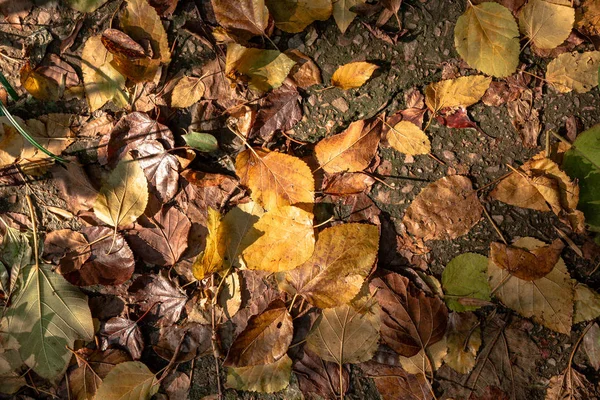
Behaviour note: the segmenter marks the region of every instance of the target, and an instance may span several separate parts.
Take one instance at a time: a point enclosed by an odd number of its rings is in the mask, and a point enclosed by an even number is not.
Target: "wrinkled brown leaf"
[[[148,312],[148,315],[159,321],[155,324],[161,327],[175,324],[179,319],[187,300],[187,295],[165,276],[167,274],[152,274],[142,275],[135,279],[128,290],[135,302],[142,312]]]
[[[547,275],[554,267],[558,261],[564,245],[560,239],[556,239],[551,245],[540,247],[530,251],[512,246],[508,246],[502,243],[496,242],[491,243],[490,248],[490,259],[499,267],[507,271],[512,275],[516,277],[527,281],[531,281],[539,279]]]
[[[101,350],[105,351],[111,345],[117,345],[122,347],[127,350],[133,359],[133,360],[137,360],[141,358],[144,347],[144,339],[141,330],[136,322],[122,317],[114,317],[101,325],[99,332],[101,346]]]

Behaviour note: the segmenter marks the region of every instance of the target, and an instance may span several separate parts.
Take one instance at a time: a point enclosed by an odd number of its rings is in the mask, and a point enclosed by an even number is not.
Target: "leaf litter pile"
[[[296,399],[591,399],[600,397],[600,301],[598,273],[600,262],[600,127],[575,115],[558,115],[564,130],[544,124],[546,114],[559,113],[561,107],[541,108],[545,96],[575,104],[597,94],[600,46],[600,2],[596,0],[512,0],[452,2],[417,0],[67,0],[59,4],[25,0],[3,0],[0,9],[6,20],[1,47],[0,157],[2,192],[0,223],[0,398],[129,399],[271,398]],[[335,65],[317,62],[326,57],[312,45],[334,40],[337,46],[359,45],[400,50],[377,59],[347,54]],[[413,43],[432,29],[428,20],[440,22],[436,38],[450,37],[451,49],[423,62]],[[508,148],[523,155],[483,169],[471,168],[478,160]],[[429,63],[433,69],[408,86],[401,76],[415,70],[412,61]],[[379,105],[374,85],[383,82],[393,90]],[[457,145],[478,150],[457,161]],[[314,110],[330,106],[338,111],[322,114]]]

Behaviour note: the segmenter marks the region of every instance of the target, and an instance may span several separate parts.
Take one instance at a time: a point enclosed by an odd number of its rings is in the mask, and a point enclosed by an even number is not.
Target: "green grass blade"
[[[0,82],[14,101],[18,101],[19,96],[18,95],[15,90],[10,84],[0,70]]]

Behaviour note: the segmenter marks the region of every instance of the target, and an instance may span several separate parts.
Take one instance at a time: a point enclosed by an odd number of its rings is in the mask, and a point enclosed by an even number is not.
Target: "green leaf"
[[[157,393],[159,388],[155,376],[148,368],[145,364],[137,361],[131,361],[118,364],[114,367],[104,379],[102,383],[99,387],[94,398],[105,400],[147,400]]]
[[[590,230],[600,232],[600,125],[596,125],[578,136],[570,150],[565,153],[562,166],[565,171],[570,177],[578,180],[580,190],[578,207],[577,208],[583,212]]]
[[[487,278],[488,258],[484,256],[474,253],[466,253],[456,257],[449,262],[442,274],[442,285],[445,295],[445,300],[448,306],[451,310],[460,312],[476,310],[480,306],[472,305],[465,305],[458,302],[462,298],[466,298],[477,299],[486,301],[490,301],[490,289]]]
[[[0,74],[0,84],[5,88],[7,92],[11,97],[14,101],[18,101],[19,97],[15,90],[2,73],[1,71]],[[2,115],[0,112],[0,116]]]
[[[185,141],[187,145],[199,151],[204,152],[212,152],[218,150],[218,143],[216,139],[213,135],[205,133],[195,132],[193,131],[188,134],[182,136]]]
[[[285,355],[273,363],[269,364],[246,367],[227,368],[227,379],[226,386],[233,389],[268,393],[276,392],[284,389],[288,386],[291,375],[292,361],[286,353]]]
[[[47,379],[53,379],[59,377],[67,367],[72,355],[67,347],[72,348],[76,339],[92,340],[94,331],[92,319],[86,296],[75,286],[66,281],[62,276],[52,271],[52,265],[28,265],[21,270],[21,281],[13,295],[13,300],[6,313],[6,332],[13,336],[20,345],[19,352],[25,363],[39,375]]]

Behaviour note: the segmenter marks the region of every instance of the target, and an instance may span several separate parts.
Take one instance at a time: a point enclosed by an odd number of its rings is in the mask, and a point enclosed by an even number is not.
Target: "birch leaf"
[[[302,32],[305,28],[316,20],[323,21],[328,19],[332,13],[332,4],[331,0],[266,0],[266,3],[275,21],[275,26],[283,31],[290,33],[297,33]]]
[[[578,93],[586,93],[598,85],[598,69],[600,65],[600,51],[583,52],[562,53],[548,64],[546,75],[546,79],[555,90],[562,93],[567,93],[574,90]]]
[[[283,390],[288,386],[291,377],[292,365],[292,359],[286,354],[274,363],[247,367],[233,367],[227,368],[227,376],[226,387],[238,390],[242,390],[265,393],[271,393]]]
[[[158,392],[159,385],[155,376],[143,363],[136,361],[129,361],[118,364],[114,367],[103,380],[96,393],[95,399],[112,400],[149,400],[152,396]]]
[[[269,11],[266,6],[264,0],[240,0],[233,2],[229,0],[211,0],[212,5],[217,22],[226,30],[241,38],[250,39],[252,36],[263,35],[268,25],[269,17]]]
[[[177,108],[187,108],[200,100],[204,93],[205,88],[200,78],[185,76],[177,82],[177,83],[171,94],[171,106]]]
[[[459,54],[470,66],[490,75],[501,78],[508,76],[515,72],[519,61],[519,54],[520,50],[518,26],[510,10],[499,4],[492,2],[485,2],[478,5],[470,5],[465,12],[457,21],[454,32],[455,38],[455,46]]]
[[[353,62],[340,66],[334,73],[331,78],[331,85],[346,90],[361,87],[379,67],[377,65],[366,62]]]
[[[600,316],[600,294],[584,284],[578,283],[575,287],[574,297],[575,305],[575,309],[573,319],[573,323],[575,324],[586,321],[592,320]]]
[[[94,205],[94,212],[97,218],[116,229],[120,227],[133,223],[138,217],[144,213],[148,200],[148,184],[143,171],[138,162],[128,155],[119,162],[119,163],[109,176],[106,183],[102,187]]]
[[[425,101],[428,108],[435,113],[444,108],[467,107],[476,103],[481,99],[489,87],[492,79],[481,75],[475,75],[462,77],[455,79],[439,81],[428,85],[425,91],[426,98]],[[486,4],[494,4],[492,3],[483,3]]]
[[[349,10],[355,6],[360,5],[366,2],[366,0],[338,0],[333,2],[333,16],[336,23],[343,35],[357,14]]]
[[[541,0],[529,0],[526,5],[521,8],[519,15],[519,25],[521,33],[528,37],[535,46],[541,49],[551,49],[555,48],[564,42],[568,37],[572,30],[575,19],[575,9],[569,6],[551,1]]]
[[[407,121],[401,121],[388,131],[387,135],[387,139],[390,145],[399,152],[409,155],[421,155],[430,153],[431,149],[431,144],[427,136],[418,126],[411,122]]]
[[[466,311],[473,311],[479,308],[479,306],[467,305],[463,305],[459,299],[478,299],[486,301],[490,300],[490,289],[486,273],[487,269],[488,261],[487,257],[474,253],[464,253],[452,259],[443,270],[442,277],[442,286],[444,291],[446,303],[451,310],[459,312]]]
[[[222,226],[220,212],[208,206],[208,212],[207,225],[208,233],[205,250],[197,257],[192,266],[192,270],[195,278],[201,280],[210,275],[216,272],[220,272],[224,270],[224,256],[226,248],[226,233]]]

